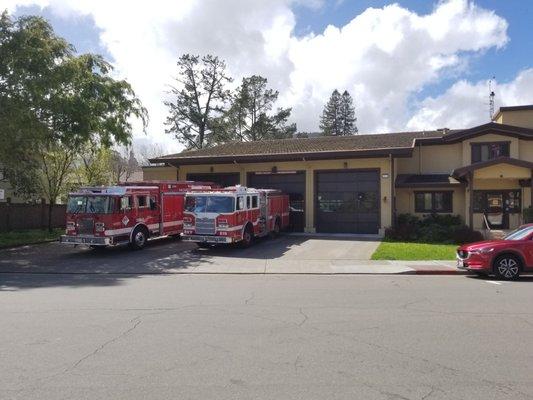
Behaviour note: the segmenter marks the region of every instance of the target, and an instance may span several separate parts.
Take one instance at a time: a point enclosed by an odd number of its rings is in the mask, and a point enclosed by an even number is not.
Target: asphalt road
[[[198,249],[195,243],[185,242],[170,238],[164,238],[150,241],[145,249],[138,251],[132,251],[126,246],[96,250],[83,246],[76,247],[54,243],[0,250],[0,272],[101,273],[123,273],[132,274],[193,272],[197,271],[210,272],[239,271],[243,272],[264,273],[267,267],[271,270],[283,272],[289,268],[293,271],[313,272],[331,265],[339,267],[363,262],[367,264],[370,257],[379,244],[379,240],[373,239],[333,238],[283,235],[275,239],[265,238],[259,239],[250,247],[246,249],[231,246],[207,249]]]
[[[533,399],[533,347],[530,342],[533,337],[533,280],[524,278],[516,282],[498,282],[463,276],[288,276],[266,275],[79,275],[0,274],[0,399],[380,399]]]

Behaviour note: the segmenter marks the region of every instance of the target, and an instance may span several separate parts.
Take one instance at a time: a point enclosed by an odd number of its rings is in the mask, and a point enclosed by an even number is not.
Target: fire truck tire
[[[253,242],[254,235],[253,234],[253,230],[250,224],[248,224],[245,228],[243,232],[243,237],[241,241],[239,243],[241,247],[245,248],[250,246]]]
[[[275,238],[279,236],[281,228],[281,225],[279,217],[277,217],[275,221],[273,229],[269,233],[269,234],[271,238]]]
[[[145,247],[148,237],[148,231],[145,226],[144,228],[143,226],[138,226],[133,232],[131,238],[130,246],[135,250],[139,250]]]

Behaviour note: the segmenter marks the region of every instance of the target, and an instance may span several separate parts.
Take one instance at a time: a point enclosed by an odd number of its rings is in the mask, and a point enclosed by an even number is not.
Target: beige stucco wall
[[[143,180],[177,180],[178,174],[178,169],[174,167],[170,166],[163,166],[159,167],[155,166],[153,167],[143,167]]]
[[[495,121],[495,122],[505,124],[523,127],[529,128],[533,128],[533,110],[520,110],[516,111],[505,111],[501,113]]]
[[[463,186],[456,188],[418,188],[414,189],[406,188],[402,188],[396,189],[396,206],[397,214],[401,214],[408,213],[422,217],[428,213],[415,213],[415,200],[414,196],[416,191],[453,191],[453,209],[451,214],[458,215],[465,221],[465,206],[464,208],[465,200],[465,188]]]
[[[245,186],[248,172],[271,171],[274,166],[279,172],[284,171],[306,170],[306,201],[305,205],[306,225],[305,230],[308,232],[315,232],[314,210],[315,203],[314,173],[319,170],[352,169],[380,169],[381,219],[380,233],[383,233],[385,228],[391,225],[392,212],[391,205],[391,181],[390,160],[387,158],[371,158],[369,159],[351,159],[331,160],[309,161],[285,162],[273,162],[241,164],[219,164],[191,166],[182,166],[179,170],[179,180],[186,179],[187,173],[205,173],[212,172],[216,173],[225,172],[239,172],[241,177],[240,183]],[[388,174],[387,178],[383,178],[382,174]]]
[[[397,168],[397,173],[402,174],[446,173],[450,173],[454,169],[462,166],[462,147],[461,143],[447,145],[423,146],[416,147],[413,151],[412,157],[408,158],[398,158],[396,162]]]

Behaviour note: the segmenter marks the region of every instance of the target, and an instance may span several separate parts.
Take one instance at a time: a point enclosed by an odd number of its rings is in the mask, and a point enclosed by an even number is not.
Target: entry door
[[[504,206],[505,199],[504,193],[500,192],[496,192],[494,193],[487,193],[487,219],[492,228],[496,228],[505,229],[508,227],[508,214],[506,209]]]
[[[379,229],[380,204],[379,187],[379,171],[343,170],[316,172],[316,196],[315,200],[316,214],[316,226],[318,232],[376,234]]]

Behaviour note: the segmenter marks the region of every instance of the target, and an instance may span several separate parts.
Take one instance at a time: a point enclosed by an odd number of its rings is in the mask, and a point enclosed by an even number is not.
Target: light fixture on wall
[[[348,168],[348,163],[346,162],[343,163],[343,168],[346,169]]]
[[[214,167],[212,166],[211,165],[210,170],[211,173],[214,172]]]
[[[278,172],[277,167],[278,166],[273,166],[271,169],[271,173],[276,174]]]

